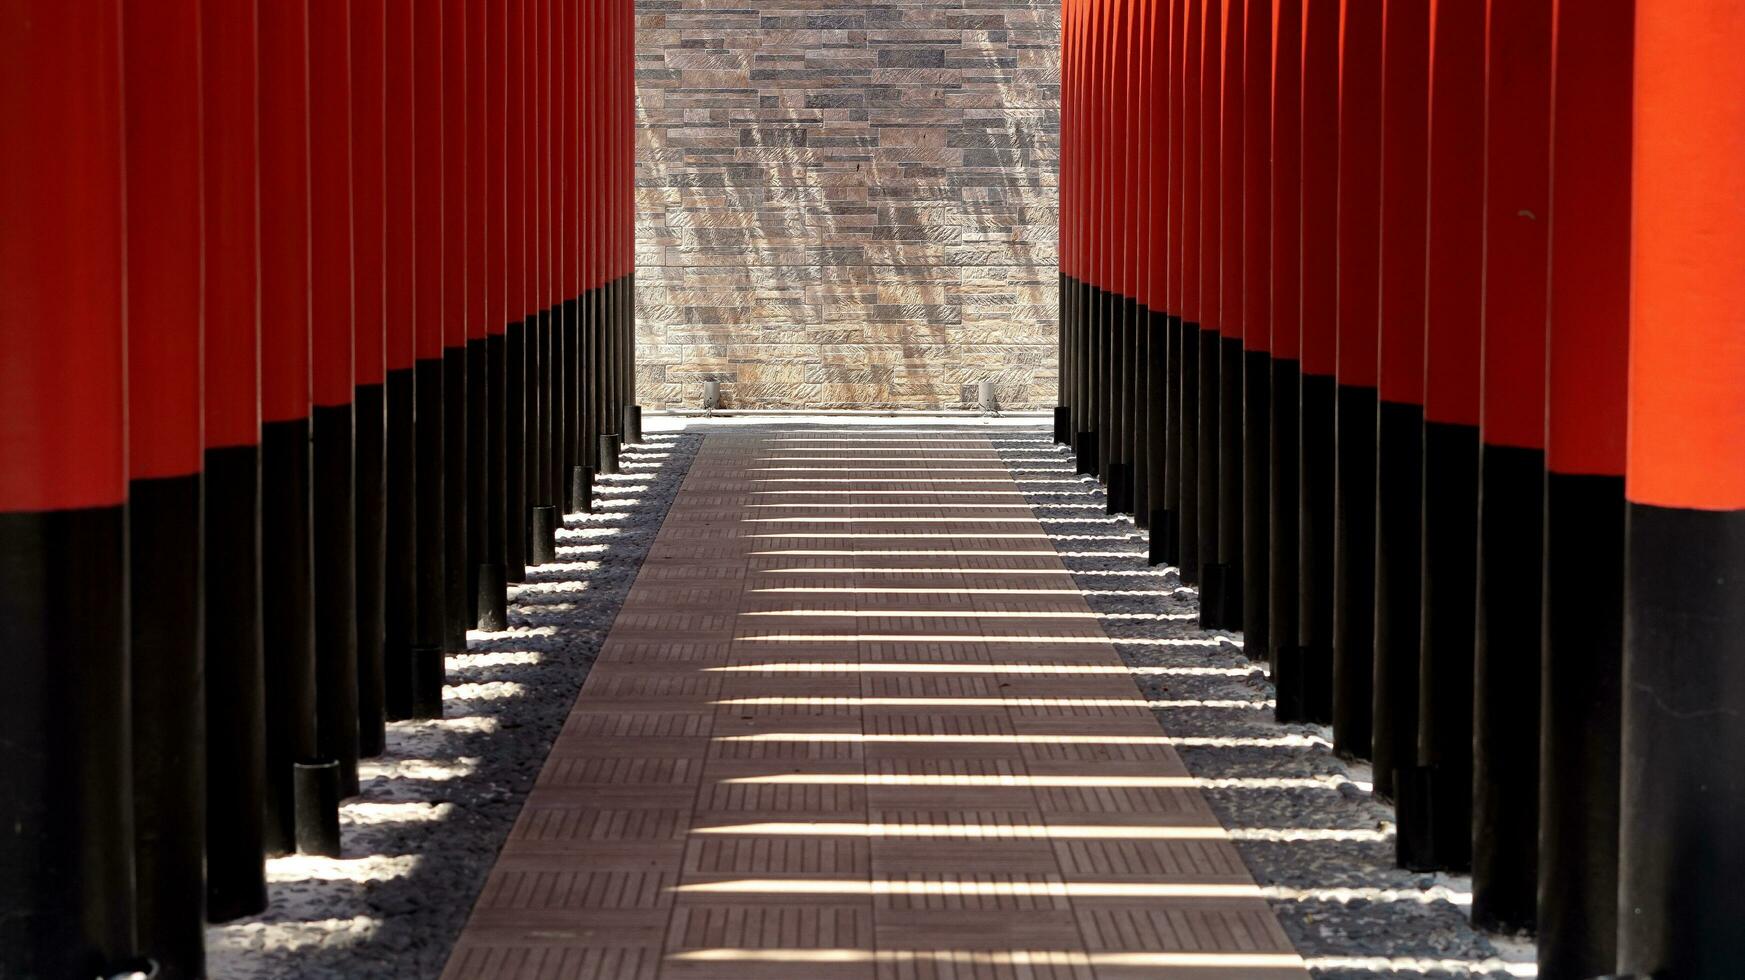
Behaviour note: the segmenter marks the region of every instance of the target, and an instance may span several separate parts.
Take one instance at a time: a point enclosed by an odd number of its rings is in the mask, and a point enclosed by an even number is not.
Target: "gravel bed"
[[[1258,882],[1271,890],[1278,918],[1317,977],[1338,980],[1383,976],[1503,978],[1534,975],[1531,942],[1482,934],[1468,924],[1469,877],[1415,873],[1395,868],[1393,811],[1370,796],[1368,767],[1347,763],[1332,754],[1330,728],[1306,724],[1279,725],[1272,717],[1273,689],[1264,664],[1247,660],[1238,633],[1198,629],[1196,591],[1182,585],[1174,567],[1146,565],[1147,534],[1126,517],[1105,515],[1105,495],[1096,480],[1075,475],[1067,448],[1054,445],[1046,428],[989,434],[1147,699],[1170,702],[1154,710],[1191,772],[1204,779],[1257,778],[1285,781],[1275,787],[1208,788],[1204,791]]]
[[[594,514],[569,514],[559,534],[559,563],[531,570],[528,582],[511,589],[510,630],[470,633],[467,653],[449,657],[443,720],[389,724],[386,754],[361,765],[362,794],[341,806],[344,858],[334,860],[295,856],[268,861],[271,907],[262,915],[208,929],[210,975],[217,980],[359,980],[363,978],[436,978],[446,958],[703,439],[697,432],[649,431],[643,444],[626,449],[621,475],[600,478]]]

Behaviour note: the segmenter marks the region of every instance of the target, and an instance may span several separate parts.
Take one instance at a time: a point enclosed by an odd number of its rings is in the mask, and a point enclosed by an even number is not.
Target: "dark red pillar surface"
[[[135,867],[138,913],[136,940],[139,950],[157,960],[167,978],[197,977],[204,973],[204,699],[201,491],[203,462],[202,410],[201,17],[194,0],[148,6],[129,4],[123,10],[124,113],[127,210],[128,419],[129,513]]]
[[[59,0],[9,0],[0,7],[0,169],[0,331],[5,381],[0,387],[0,478],[0,642],[9,653],[7,680],[0,702],[0,824],[9,829],[0,842],[0,971],[19,976],[104,976],[130,953],[133,925],[125,505],[127,487],[121,11],[118,2],[63,3]]]
[[[256,5],[219,2],[201,3],[203,150],[201,161],[203,234],[204,555],[206,673],[206,890],[208,918],[221,922],[260,912],[267,904],[264,862],[265,698],[262,652],[260,536],[260,347],[257,123],[258,69]]]

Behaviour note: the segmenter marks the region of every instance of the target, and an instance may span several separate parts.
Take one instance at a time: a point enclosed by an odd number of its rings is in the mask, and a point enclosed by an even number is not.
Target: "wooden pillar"
[[[1333,723],[1335,752],[1349,757],[1369,758],[1372,746],[1375,571],[1374,567],[1380,243],[1382,44],[1383,6],[1370,0],[1342,0],[1340,8],[1338,91],[1336,387],[1335,402],[1332,567],[1332,645],[1335,681]]]
[[[261,608],[260,363],[259,252],[257,186],[258,41],[256,5],[208,1],[201,4],[203,149],[201,161],[203,234],[204,539],[206,686],[206,895],[208,919],[218,923],[258,913],[267,907],[264,854],[266,716]]]
[[[1624,612],[1624,485],[1628,376],[1634,1],[1579,3],[1555,3],[1552,91],[1545,518],[1538,918],[1539,975],[1547,980],[1582,979],[1610,973],[1616,965],[1620,708]]]
[[[0,341],[6,352],[8,381],[0,391],[0,579],[0,641],[8,652],[7,682],[0,699],[0,821],[7,829],[0,845],[0,973],[46,977],[107,975],[131,953],[134,914],[126,547],[127,427],[122,114],[121,6],[116,2],[64,3],[59,0],[17,0],[0,8],[0,132],[9,148],[0,167],[0,211],[9,217],[0,241]]]
[[[1636,11],[1635,104],[1627,494],[1619,972],[1702,980],[1735,975],[1745,958],[1745,903],[1738,885],[1745,872],[1745,841],[1737,831],[1745,817],[1745,724],[1745,607],[1739,591],[1745,575],[1745,356],[1739,312],[1745,305],[1739,258],[1745,251],[1745,173],[1738,164],[1745,139],[1745,108],[1736,95],[1745,85],[1745,12],[1736,0],[1697,0],[1681,4],[1640,3]]]

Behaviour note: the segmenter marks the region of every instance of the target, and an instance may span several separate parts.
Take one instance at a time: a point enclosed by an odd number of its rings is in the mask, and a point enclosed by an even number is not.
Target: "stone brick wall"
[[[703,381],[719,379],[727,406],[741,408],[952,408],[975,403],[977,383],[991,378],[1007,408],[1051,406],[1055,391],[1059,0],[638,0],[639,224],[638,238],[639,398],[649,408],[699,406]]]

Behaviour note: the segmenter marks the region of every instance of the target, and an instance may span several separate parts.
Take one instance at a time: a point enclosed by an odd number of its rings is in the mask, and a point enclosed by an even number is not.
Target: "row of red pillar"
[[[446,655],[466,648],[468,628],[507,628],[506,585],[556,557],[559,514],[591,508],[593,477],[616,471],[621,443],[638,439],[632,332],[633,0],[177,0],[0,0],[0,537],[0,645],[7,653],[0,726],[0,976],[103,977],[151,960],[162,979],[204,976],[203,927],[266,907],[265,855],[339,851],[338,800],[358,791],[358,759],[383,752],[386,721],[440,715]]]
[[[1374,761],[1376,793],[1396,803],[1401,865],[1472,872],[1474,922],[1495,930],[1538,929],[1541,977],[1732,977],[1745,957],[1738,881],[1745,868],[1745,448],[1745,100],[1745,4],[1735,0],[1066,0],[1063,46],[1062,381],[1055,435],[1150,534],[1153,557],[1199,588],[1203,626],[1242,631],[1249,656],[1270,663],[1280,721],[1330,723],[1337,753]]]

